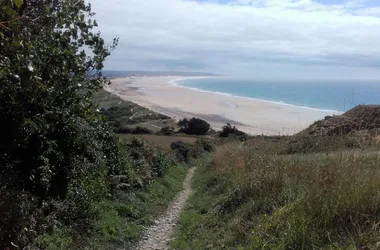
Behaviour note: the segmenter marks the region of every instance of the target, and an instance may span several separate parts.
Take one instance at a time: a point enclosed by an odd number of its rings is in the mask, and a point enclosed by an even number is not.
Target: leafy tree
[[[96,109],[92,101],[92,94],[108,82],[102,76],[101,71],[105,59],[118,42],[116,38],[110,46],[106,46],[100,32],[93,32],[93,28],[97,26],[91,6],[80,0],[5,0],[0,2],[0,117],[2,126],[0,152],[0,242],[0,249],[16,245],[22,248],[34,237],[54,224],[41,226],[41,218],[60,216],[55,212],[57,202],[51,201],[69,200],[64,218],[69,222],[76,222],[76,218],[84,218],[89,210],[86,202],[102,194],[104,175],[118,164],[116,141]],[[79,205],[75,202],[81,202],[80,210],[73,211],[70,204]],[[88,188],[93,181],[97,183],[96,187]]]
[[[188,128],[187,127],[189,123],[189,119],[185,118],[180,120],[179,119],[178,126],[182,129]]]
[[[211,127],[210,124],[203,120],[198,118],[194,118],[188,119],[185,118],[185,119],[179,121],[178,124],[181,128],[180,131],[191,135],[203,135],[207,134]]]

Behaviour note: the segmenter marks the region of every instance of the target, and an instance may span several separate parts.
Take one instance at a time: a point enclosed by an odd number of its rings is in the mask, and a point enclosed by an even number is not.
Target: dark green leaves
[[[92,15],[90,7],[85,5],[85,1],[63,0],[48,1],[44,0],[30,0],[26,9],[26,0],[7,0],[4,6],[0,0],[0,119],[2,126],[0,133],[1,142],[0,149],[0,221],[0,249],[12,248],[11,243],[18,245],[20,249],[26,248],[32,239],[50,228],[54,222],[45,220],[44,215],[54,214],[53,218],[61,218],[63,223],[74,225],[77,220],[81,223],[87,219],[89,201],[100,194],[96,191],[88,189],[88,183],[97,183],[101,186],[105,182],[111,161],[118,163],[115,139],[97,112],[95,104],[91,100],[91,95],[107,82],[100,75],[104,61],[116,44],[108,48],[99,33],[92,31],[94,21],[88,22]],[[88,78],[88,71],[93,69],[93,74]],[[78,209],[78,201],[82,202],[82,209]],[[66,203],[57,209],[58,203]],[[19,200],[12,199],[13,193]],[[11,197],[8,201],[4,197]],[[40,217],[34,218],[37,213]]]

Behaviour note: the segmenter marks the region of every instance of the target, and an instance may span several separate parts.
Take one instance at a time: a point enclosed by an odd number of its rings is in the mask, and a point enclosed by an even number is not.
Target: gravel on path
[[[191,182],[192,178],[194,174],[195,168],[191,168],[188,173],[184,181],[183,186],[183,190],[175,199],[166,212],[163,217],[155,221],[155,224],[148,229],[137,246],[136,250],[165,250],[169,249],[169,244],[174,228],[177,224],[179,220],[181,213],[192,191]]]

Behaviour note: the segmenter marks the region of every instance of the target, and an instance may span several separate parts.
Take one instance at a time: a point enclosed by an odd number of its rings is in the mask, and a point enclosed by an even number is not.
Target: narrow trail
[[[194,174],[195,168],[191,168],[188,173],[184,181],[183,186],[183,190],[175,199],[169,207],[165,214],[160,219],[156,220],[154,225],[147,230],[142,239],[139,243],[136,249],[139,250],[165,250],[170,249],[168,245],[170,241],[173,230],[179,220],[180,215],[192,191],[191,182],[192,178]]]

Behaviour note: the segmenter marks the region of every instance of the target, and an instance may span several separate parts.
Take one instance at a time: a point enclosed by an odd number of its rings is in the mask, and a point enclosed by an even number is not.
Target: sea
[[[264,100],[287,105],[301,106],[316,109],[341,112],[344,112],[360,104],[380,104],[380,81],[356,80],[322,80],[318,81],[310,80],[259,80],[225,77],[218,78],[203,78],[180,80],[172,82],[172,84],[201,91],[212,92],[224,95]]]

